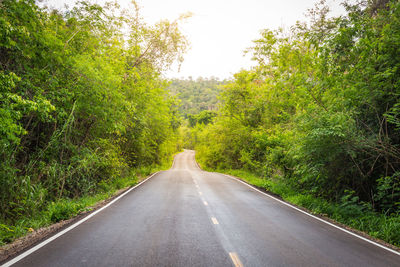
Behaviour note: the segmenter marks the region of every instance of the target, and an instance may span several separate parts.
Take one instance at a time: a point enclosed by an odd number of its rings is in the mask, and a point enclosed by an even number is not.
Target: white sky
[[[223,79],[228,78],[243,68],[247,69],[254,64],[250,59],[250,55],[243,57],[243,51],[252,45],[252,40],[259,38],[261,29],[276,29],[282,26],[288,27],[294,24],[297,20],[304,21],[307,9],[312,8],[318,0],[136,0],[141,7],[141,15],[147,23],[152,24],[162,19],[174,20],[182,13],[191,12],[195,14],[181,28],[183,32],[188,38],[191,44],[191,49],[185,56],[185,60],[182,65],[180,71],[175,67],[164,75],[170,78],[178,78],[192,76],[193,78],[214,76]],[[66,3],[70,5],[75,0],[47,0],[46,3],[50,6],[61,7]],[[334,14],[339,14],[343,12],[338,0],[327,0]],[[123,7],[127,7],[130,0],[121,0],[117,2]],[[103,0],[93,2],[104,2]]]

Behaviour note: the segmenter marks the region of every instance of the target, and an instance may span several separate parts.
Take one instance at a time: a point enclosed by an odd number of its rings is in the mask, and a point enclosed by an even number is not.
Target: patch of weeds
[[[66,200],[61,200],[57,202],[54,202],[49,205],[48,209],[50,220],[50,221],[54,223],[58,222],[62,220],[66,220],[72,217],[77,215],[81,210],[84,206],[80,203],[77,203],[71,200],[65,199]]]

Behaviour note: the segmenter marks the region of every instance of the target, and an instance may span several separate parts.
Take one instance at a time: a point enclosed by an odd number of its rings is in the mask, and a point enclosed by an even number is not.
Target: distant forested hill
[[[204,110],[216,110],[218,101],[217,97],[220,91],[219,87],[225,83],[225,81],[221,81],[214,77],[208,78],[199,78],[194,80],[189,77],[189,79],[173,79],[171,84],[168,89],[181,100],[181,104],[180,111],[186,118],[188,114],[197,114]]]

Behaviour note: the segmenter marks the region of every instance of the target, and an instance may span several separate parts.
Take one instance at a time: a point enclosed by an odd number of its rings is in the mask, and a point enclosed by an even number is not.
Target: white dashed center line
[[[211,219],[213,223],[213,224],[218,225],[219,223],[215,217],[211,217]]]

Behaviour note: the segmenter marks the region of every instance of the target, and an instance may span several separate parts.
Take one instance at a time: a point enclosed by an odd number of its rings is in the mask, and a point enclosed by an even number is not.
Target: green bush
[[[51,203],[48,209],[49,214],[51,222],[53,222],[53,223],[68,219],[76,215],[81,211],[82,207],[82,205],[78,203],[78,204],[70,200],[66,199],[67,200],[59,200],[61,201]]]

